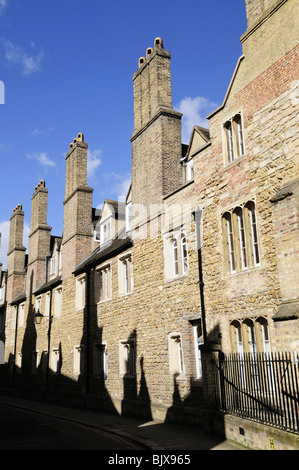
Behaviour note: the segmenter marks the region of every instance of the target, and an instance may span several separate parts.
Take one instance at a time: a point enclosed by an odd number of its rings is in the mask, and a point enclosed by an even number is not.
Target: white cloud
[[[184,143],[188,143],[190,138],[191,133],[194,126],[197,125],[208,129],[208,121],[206,117],[211,111],[217,107],[217,104],[212,102],[207,98],[198,96],[194,98],[188,97],[182,99],[176,109],[183,114],[182,121],[182,140]]]
[[[0,242],[0,261],[3,265],[4,270],[7,266],[7,256],[9,240],[9,233],[10,221],[2,221],[4,222],[0,222],[1,244]],[[28,239],[30,231],[30,226],[25,220],[24,224],[23,239],[23,244],[27,249],[29,245],[29,239]]]
[[[126,197],[130,186],[131,180],[131,178],[128,178],[120,182],[114,189],[114,191],[118,196],[117,200],[123,202],[125,202]]]
[[[56,165],[56,163],[48,158],[46,153],[42,153],[27,154],[26,156],[28,159],[32,159],[38,161],[42,166],[47,167],[55,167]]]
[[[100,156],[102,155],[102,151],[100,150],[96,150],[92,151],[88,150],[87,157],[87,174],[89,178],[91,178],[95,177],[96,169],[100,166],[102,162]]]
[[[0,0],[0,14],[1,16],[4,12],[8,4],[7,0]]]
[[[40,135],[44,135],[55,129],[53,128],[55,127],[51,126],[50,127],[44,130],[39,129],[41,128],[36,128],[31,131],[30,134],[34,137]]]
[[[40,69],[41,64],[44,54],[42,50],[35,52],[36,47],[34,43],[31,43],[30,47],[34,50],[34,53],[29,53],[22,48],[12,42],[12,41],[4,39],[2,42],[6,59],[12,63],[21,65],[23,74],[28,75]]]

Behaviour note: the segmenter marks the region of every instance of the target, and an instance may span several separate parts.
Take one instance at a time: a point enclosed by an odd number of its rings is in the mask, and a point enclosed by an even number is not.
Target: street
[[[126,439],[86,426],[74,423],[70,421],[50,417],[30,411],[24,410],[0,404],[0,450],[84,450],[142,450],[144,448]]]

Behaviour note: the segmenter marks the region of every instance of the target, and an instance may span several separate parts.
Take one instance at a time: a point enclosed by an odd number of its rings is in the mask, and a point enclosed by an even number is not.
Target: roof
[[[127,237],[122,238],[118,236],[108,245],[105,244],[104,246],[100,247],[95,250],[86,258],[79,263],[76,267],[73,273],[76,275],[83,272],[89,268],[93,266],[97,265],[129,248],[133,245],[131,237]]]
[[[206,118],[209,119],[222,109],[223,109],[226,103],[229,96],[234,82],[239,68],[241,63],[245,56],[243,54],[238,60],[237,64],[235,68],[234,72],[229,85],[225,96],[222,104],[216,109],[209,114]]]
[[[38,295],[43,293],[55,287],[62,282],[62,276],[58,276],[41,285],[34,293],[34,295]]]
[[[273,315],[272,319],[275,321],[281,321],[286,320],[295,319],[299,318],[299,299],[293,299],[291,300],[283,301],[280,306],[276,314]]]
[[[19,294],[12,300],[11,305],[15,305],[21,302],[26,300],[26,293],[24,292],[20,294]]]

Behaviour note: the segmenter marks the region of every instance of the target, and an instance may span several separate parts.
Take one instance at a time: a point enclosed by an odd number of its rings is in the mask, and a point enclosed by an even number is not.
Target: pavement
[[[245,447],[232,441],[226,440],[216,435],[210,435],[201,432],[199,428],[178,424],[168,423],[153,421],[145,422],[137,418],[128,417],[83,409],[71,408],[7,396],[0,396],[0,403],[46,415],[55,418],[62,419],[89,426],[104,431],[111,433],[117,436],[129,439],[143,446],[150,451],[158,451],[171,450],[175,451],[214,450],[249,450]]]

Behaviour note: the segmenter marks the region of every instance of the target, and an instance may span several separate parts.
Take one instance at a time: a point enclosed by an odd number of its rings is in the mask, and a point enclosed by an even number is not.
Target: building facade
[[[81,132],[70,145],[66,157],[66,172],[63,234],[56,238],[47,222],[48,189],[42,180],[33,192],[28,257],[22,244],[24,213],[19,205],[11,216],[7,276],[7,303],[5,333],[5,359],[15,384],[22,388],[22,393],[39,398],[42,389],[49,400],[87,405],[120,413],[134,413],[146,418],[200,423],[207,430],[211,429],[211,416],[215,409],[213,358],[222,353],[263,353],[299,350],[299,254],[298,89],[298,7],[295,0],[246,0],[248,28],[241,38],[243,54],[238,61],[222,105],[208,116],[209,130],[194,125],[188,146],[181,143],[181,114],[172,108],[170,62],[171,56],[159,37],[138,61],[138,69],[133,76],[134,96],[134,128],[132,136],[132,180],[125,204],[105,199],[101,212],[93,208],[93,190],[87,184],[87,145]]]

